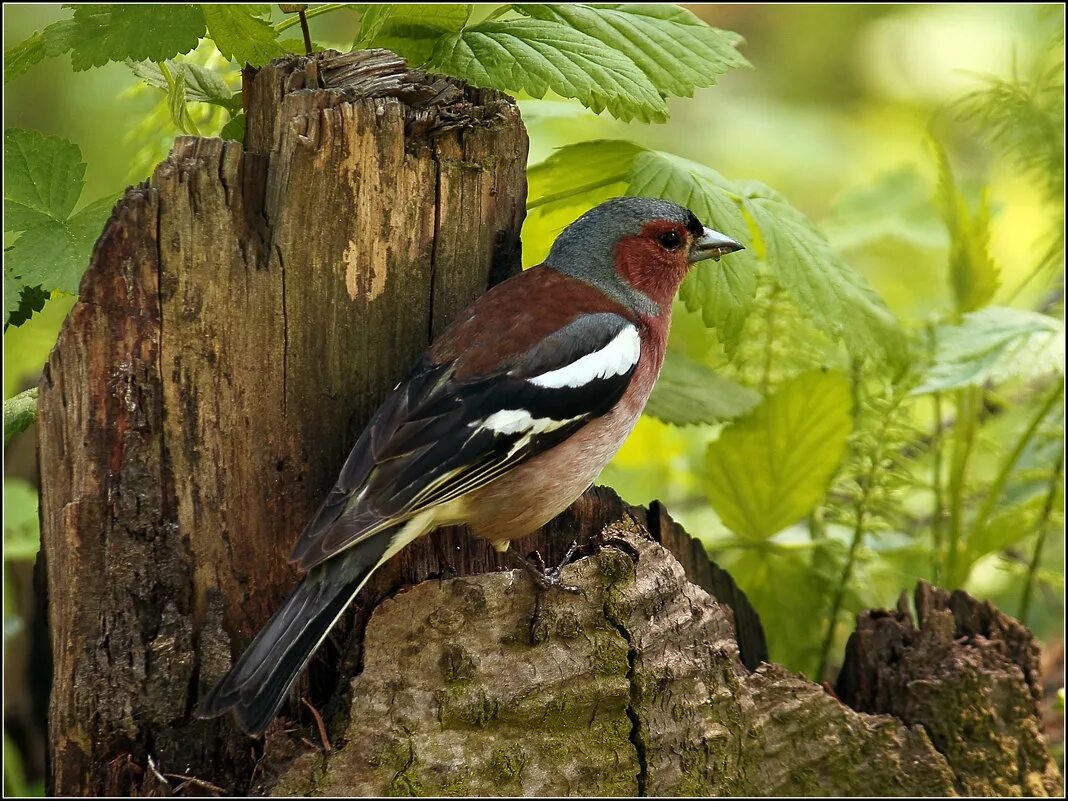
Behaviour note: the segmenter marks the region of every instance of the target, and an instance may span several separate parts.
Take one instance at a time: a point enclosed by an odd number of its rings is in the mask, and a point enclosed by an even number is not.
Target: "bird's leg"
[[[572,543],[560,564],[553,568],[547,569],[539,552],[535,551],[533,555],[536,563],[519,555],[516,551],[509,549],[508,553],[513,562],[517,563],[531,578],[535,586],[535,602],[530,624],[530,641],[535,644],[545,639],[542,623],[542,607],[544,594],[549,590],[556,589],[575,594],[584,594],[582,589],[576,586],[563,583],[560,578],[560,572],[573,556],[577,548],[577,541]]]
[[[513,550],[509,549],[508,554],[514,563],[521,567],[531,578],[537,587],[541,590],[559,589],[574,594],[582,594],[582,589],[573,585],[566,584],[561,580],[560,575],[562,568],[567,565],[577,549],[577,542],[573,542],[569,548],[560,564],[552,568],[547,568],[539,552],[535,551],[533,555],[536,565]]]

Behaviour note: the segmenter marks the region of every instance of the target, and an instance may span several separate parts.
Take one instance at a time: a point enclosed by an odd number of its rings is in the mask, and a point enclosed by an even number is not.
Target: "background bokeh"
[[[730,178],[752,178],[773,186],[817,222],[902,319],[921,322],[953,304],[946,270],[948,238],[932,203],[936,168],[925,138],[933,129],[949,151],[961,186],[986,185],[995,210],[990,247],[1003,272],[999,304],[1039,309],[1060,284],[1056,277],[1026,282],[1054,211],[1042,189],[953,118],[949,104],[980,85],[983,74],[1009,79],[1047,60],[1063,20],[1060,5],[689,5],[704,20],[745,36],[743,52],[756,69],[730,71],[716,86],[670,102],[671,120],[663,125],[624,124],[561,99],[520,99],[531,140],[530,163],[540,162],[561,145],[597,138],[625,138],[706,164]],[[736,577],[768,622],[773,658],[810,675],[816,668],[805,642],[823,629],[802,619],[813,607],[800,597],[812,590],[793,565],[778,565],[776,556],[740,549],[715,516],[703,490],[704,449],[719,433],[711,426],[677,428],[646,417],[602,478],[633,504],[659,499]],[[178,132],[160,109],[161,93],[144,87],[122,63],[76,73],[64,57],[43,62],[5,87],[5,126],[36,129],[77,143],[88,166],[82,204],[120,193],[128,184],[145,178]],[[5,558],[5,731],[5,757],[20,762],[22,788],[41,790],[43,733],[39,726],[43,650],[31,587],[32,561]],[[28,323],[4,336],[4,398],[34,384],[73,299],[55,298]],[[1059,684],[1063,649],[1063,537],[1058,534],[1048,542],[1028,622],[1044,645],[1049,673]],[[865,546],[862,580],[845,597],[847,613],[871,606],[889,606],[924,573],[923,562],[894,558],[881,569],[878,547],[897,548],[902,542],[886,536]],[[5,453],[5,543],[34,527],[35,456],[32,429],[12,440]],[[974,566],[967,588],[1014,613],[1018,604],[1022,565],[1009,553],[990,554]],[[5,48],[69,13],[56,4],[4,5]],[[347,50],[359,27],[357,14],[334,14],[311,20],[315,41]],[[704,326],[679,304],[671,343],[691,354],[703,354]],[[857,193],[884,194],[893,187],[893,216],[858,216]],[[979,458],[995,459],[998,447],[995,427]],[[788,545],[801,535],[788,529],[777,540]],[[1058,717],[1050,715],[1050,733],[1058,737]],[[1017,422],[1007,415],[1005,437]]]

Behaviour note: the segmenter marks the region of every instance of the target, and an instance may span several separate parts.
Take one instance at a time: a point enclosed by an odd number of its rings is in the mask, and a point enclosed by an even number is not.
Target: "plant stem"
[[[33,387],[4,401],[3,407],[4,417],[4,445],[8,443],[12,437],[28,428],[36,420],[38,388]]]
[[[1063,449],[1058,456],[1057,462],[1050,482],[1038,528],[1038,535],[1025,580],[1018,617],[1021,623],[1026,625],[1037,572],[1049,527],[1049,520],[1058,489],[1061,483],[1062,478],[1064,454]]]
[[[967,482],[968,468],[975,441],[978,408],[981,404],[982,388],[968,386],[956,392],[957,419],[949,483],[949,533],[946,572],[946,580],[950,588],[957,587],[963,582],[958,573],[958,564],[964,537],[965,486]]]
[[[934,432],[932,438],[933,457],[932,476],[932,489],[934,497],[934,510],[932,522],[932,533],[934,552],[934,581],[940,583],[945,567],[944,539],[945,535],[945,501],[942,483],[943,461],[942,410],[941,393],[935,392],[932,396],[935,419]]]
[[[865,488],[863,499],[856,505],[859,509],[846,562],[843,567],[842,575],[839,583],[835,590],[830,615],[821,648],[820,657],[816,673],[816,682],[824,681],[830,650],[833,644],[837,626],[837,620],[843,604],[846,586],[851,577],[856,558],[856,554],[863,538],[865,520],[863,506],[867,496],[867,489]]]
[[[1063,390],[1062,384],[1058,383],[1046,399],[1023,433],[1018,439],[1012,451],[1002,465],[971,527],[973,535],[981,532],[987,523],[1010,475],[1044,419],[1061,395]]]
[[[346,8],[349,4],[323,4],[305,12],[298,17],[291,17],[275,25],[275,31],[280,33],[296,25],[301,24],[301,18],[308,19],[337,10]]]
[[[933,577],[936,584],[941,582],[945,564],[944,542],[945,502],[942,481],[943,465],[942,394],[936,391],[932,395],[934,418],[934,428],[931,440],[931,447],[933,452],[932,485],[934,508],[931,528],[933,544]],[[933,361],[936,348],[936,326],[929,322],[927,326],[929,354]]]
[[[904,392],[895,391],[893,403],[885,412],[881,420],[874,447],[866,473],[861,481],[861,495],[854,505],[855,521],[849,551],[832,602],[830,615],[821,648],[821,652],[816,675],[816,681],[823,681],[837,628],[837,621],[843,605],[846,588],[851,580],[858,550],[863,541],[866,525],[869,501],[874,490],[881,478],[880,474],[883,466],[883,447],[886,442],[891,419],[896,412],[905,396]],[[857,408],[860,409],[860,389],[858,384],[856,399]],[[859,369],[854,380],[859,383]],[[857,416],[859,422],[859,410]]]
[[[308,26],[306,11],[302,10],[298,12],[306,53],[306,55],[312,55],[313,51],[313,47]]]

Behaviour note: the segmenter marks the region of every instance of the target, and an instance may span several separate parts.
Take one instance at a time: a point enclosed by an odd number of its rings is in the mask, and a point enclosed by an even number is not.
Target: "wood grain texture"
[[[618,508],[604,531],[600,552],[564,568],[563,579],[582,588],[584,595],[554,594],[544,599],[542,635],[531,642],[528,628],[534,599],[530,583],[519,571],[424,582],[377,605],[365,632],[363,672],[352,682],[349,709],[338,720],[332,754],[311,747],[273,784],[255,788],[281,795],[359,796],[364,795],[943,795],[952,793],[954,774],[921,726],[907,726],[893,717],[856,712],[813,683],[768,663],[751,673],[740,660],[729,610],[688,579],[680,563],[627,512]]]
[[[910,611],[907,597],[903,595],[896,610],[864,612],[850,638],[836,688],[841,699],[860,711],[893,715],[913,726],[922,726],[954,772],[954,791],[962,795],[1010,795],[1041,796],[1062,794],[1063,779],[1043,740],[1038,712],[1041,695],[1038,648],[1027,628],[990,605],[959,591],[949,593],[921,581],[914,595],[915,619]]]
[[[519,270],[519,234],[525,203],[526,136],[515,105],[501,94],[410,70],[386,50],[286,58],[246,77],[247,143],[181,137],[148,184],[128,191],[107,226],[41,382],[39,444],[42,468],[42,557],[46,562],[55,671],[51,702],[51,791],[63,794],[123,794],[205,789],[180,777],[209,777],[232,788],[248,784],[264,749],[233,732],[228,722],[195,721],[190,713],[200,694],[224,671],[296,580],[287,552],[375,407],[444,324],[492,281]]]

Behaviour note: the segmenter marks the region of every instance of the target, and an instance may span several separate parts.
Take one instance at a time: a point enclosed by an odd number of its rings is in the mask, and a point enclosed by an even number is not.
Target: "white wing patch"
[[[571,420],[557,420],[550,418],[534,418],[528,411],[521,409],[509,409],[496,412],[488,417],[479,425],[479,429],[488,429],[497,434],[511,434],[526,432],[531,435],[543,433],[566,424]]]
[[[578,387],[597,379],[623,374],[630,370],[638,361],[640,354],[640,339],[637,329],[629,324],[607,344],[601,349],[580,358],[564,367],[527,380],[534,385],[547,388]]]

